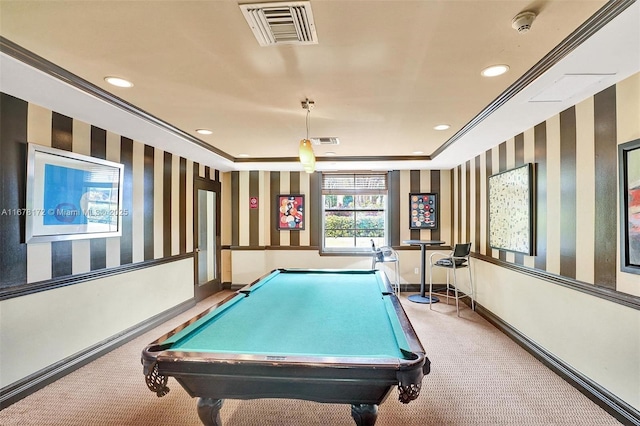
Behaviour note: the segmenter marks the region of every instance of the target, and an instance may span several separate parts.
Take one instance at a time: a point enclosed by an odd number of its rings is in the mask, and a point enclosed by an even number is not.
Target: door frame
[[[200,301],[213,294],[222,290],[221,267],[221,186],[220,182],[210,180],[197,176],[194,177],[193,196],[193,223],[194,284],[194,295],[196,301]],[[199,251],[198,247],[199,225],[198,220],[199,216],[198,205],[198,190],[212,191],[216,194],[215,213],[215,233],[216,247],[215,254],[216,274],[212,280],[202,285],[198,285],[198,274],[199,262],[198,255]]]

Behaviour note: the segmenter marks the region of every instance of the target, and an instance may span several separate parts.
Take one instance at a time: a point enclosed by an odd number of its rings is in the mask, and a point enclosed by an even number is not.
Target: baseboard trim
[[[476,312],[509,337],[546,366],[623,424],[630,426],[640,426],[640,412],[590,379],[575,370],[534,342],[487,309],[476,302]]]
[[[0,411],[53,382],[100,357],[181,313],[195,306],[196,300],[192,298],[146,320],[84,350],[59,361],[18,381],[0,389]]]
[[[421,289],[421,284],[405,283],[401,283],[400,286],[401,292],[406,293],[420,293]],[[444,283],[440,284],[433,283],[433,292],[439,291],[443,291],[446,286]],[[427,282],[425,285],[425,293],[429,293],[429,285]]]

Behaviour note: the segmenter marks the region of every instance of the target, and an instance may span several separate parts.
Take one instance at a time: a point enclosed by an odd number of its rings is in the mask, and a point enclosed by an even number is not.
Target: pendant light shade
[[[315,164],[315,157],[311,143],[309,139],[303,139],[300,141],[299,152],[299,157],[300,161],[303,166],[312,162]]]

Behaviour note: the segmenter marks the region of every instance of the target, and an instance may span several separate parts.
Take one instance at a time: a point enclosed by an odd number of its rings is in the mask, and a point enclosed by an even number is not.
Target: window
[[[387,239],[387,173],[347,174],[322,174],[322,214],[323,220],[322,249],[326,252],[359,252],[371,250],[371,238],[379,246],[386,245]]]

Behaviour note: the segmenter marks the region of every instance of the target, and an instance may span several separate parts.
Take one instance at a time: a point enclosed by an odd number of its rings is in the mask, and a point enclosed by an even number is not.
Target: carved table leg
[[[352,404],[351,409],[352,416],[357,426],[373,426],[376,422],[378,410],[378,406],[374,404]]]
[[[223,404],[223,399],[202,398],[202,397],[198,399],[197,406],[197,411],[200,419],[204,425],[209,426],[222,426],[220,414],[220,410]]]

